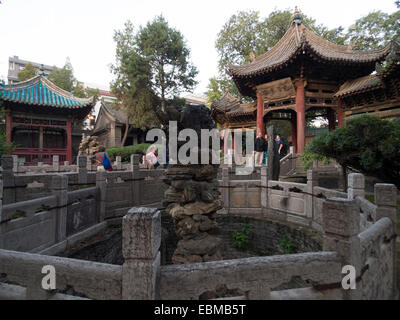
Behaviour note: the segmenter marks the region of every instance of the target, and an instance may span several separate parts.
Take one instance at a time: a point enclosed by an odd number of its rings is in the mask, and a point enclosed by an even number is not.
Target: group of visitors
[[[268,136],[269,135],[265,134],[264,138],[260,132],[257,135],[255,142],[254,150],[255,158],[255,165],[262,166],[260,165],[267,164],[268,140]],[[283,143],[281,139],[281,136],[278,134],[275,139],[274,148],[274,152],[278,159],[280,159],[283,146]]]
[[[98,166],[99,170],[112,171],[113,171],[112,165],[109,157],[107,154],[104,146],[99,146],[98,151],[95,155],[95,159],[96,163]],[[145,157],[145,163],[147,168],[150,169],[156,168],[160,165],[158,159],[157,147],[153,144],[147,151]]]

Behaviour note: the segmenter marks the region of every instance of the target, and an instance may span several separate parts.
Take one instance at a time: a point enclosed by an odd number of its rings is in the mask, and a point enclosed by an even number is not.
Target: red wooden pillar
[[[338,123],[338,127],[344,127],[344,116],[342,106],[342,102],[339,98],[338,102],[337,113]]]
[[[327,112],[328,124],[329,131],[331,131],[335,130],[335,117],[334,110],[330,108],[327,108]]]
[[[297,82],[296,101],[297,123],[297,153],[302,154],[304,150],[305,146],[305,103],[304,84],[304,80],[300,78]]]
[[[296,154],[297,150],[297,127],[296,118],[294,114],[292,114],[291,124],[292,126],[292,146],[294,147],[294,151]]]
[[[70,163],[68,164],[72,164],[72,130],[71,119],[69,116],[67,119],[67,161]]]
[[[6,121],[6,139],[7,143],[11,143],[12,141],[12,118],[10,109],[5,111]]]
[[[264,110],[264,103],[262,98],[259,92],[257,92],[257,135],[260,131],[262,135],[264,138],[265,132],[265,125],[263,116]]]

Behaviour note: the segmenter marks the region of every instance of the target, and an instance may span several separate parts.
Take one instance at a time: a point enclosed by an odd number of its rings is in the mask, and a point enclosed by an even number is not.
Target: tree
[[[168,98],[178,95],[183,90],[192,90],[196,84],[195,77],[198,73],[197,69],[189,61],[190,51],[185,42],[183,36],[179,31],[169,27],[167,22],[162,16],[158,16],[151,22],[147,23],[146,27],[141,27],[135,39],[139,54],[147,60],[151,69],[151,82],[153,91],[161,98],[161,108],[164,112]]]
[[[12,143],[7,143],[6,133],[4,130],[5,125],[4,127],[5,119],[4,110],[2,107],[2,101],[0,101],[0,123],[2,124],[0,127],[0,156],[9,154],[9,153],[17,146]],[[0,89],[2,84],[0,81]]]
[[[382,48],[384,46],[390,41],[400,36],[400,9],[392,14],[388,14],[381,11],[375,11],[368,14],[368,15],[357,20],[354,25],[350,26],[347,36],[353,44],[355,49],[361,50]]]
[[[71,64],[68,58],[63,68],[59,68],[55,67],[53,69],[50,73],[48,78],[51,81],[59,87],[69,92],[73,91],[75,79],[73,73],[73,69]]]
[[[72,93],[75,97],[84,98],[88,97],[88,95],[85,91],[84,87],[83,86],[81,82],[76,81],[76,85],[73,87],[72,92]]]
[[[53,67],[53,69],[48,76],[49,80],[62,89],[71,93],[76,97],[81,98],[87,98],[93,96],[97,96],[99,90],[90,90],[86,92],[83,84],[76,79],[73,72],[73,67],[68,57],[65,64],[62,68]]]
[[[36,76],[37,74],[37,73],[34,67],[31,63],[28,63],[23,70],[18,73],[18,80],[20,81],[24,81],[32,78]]]
[[[400,125],[395,121],[384,120],[374,116],[365,115],[348,121],[346,126],[314,138],[310,144],[304,149],[306,154],[312,153],[319,156],[334,159],[344,168],[344,178],[347,169],[361,172],[367,175],[376,177],[385,182],[394,184],[400,189]]]
[[[116,79],[111,82],[111,90],[116,96],[119,102],[115,104],[115,108],[123,110],[127,117],[124,135],[122,141],[122,145],[124,145],[129,132],[132,127],[144,129],[152,127],[157,124],[157,118],[153,108],[154,99],[154,94],[150,87],[152,86],[151,79],[152,78],[150,62],[139,54],[133,25],[129,20],[125,24],[125,30],[114,31],[114,40],[116,43],[116,63],[111,68],[112,72],[116,75]]]

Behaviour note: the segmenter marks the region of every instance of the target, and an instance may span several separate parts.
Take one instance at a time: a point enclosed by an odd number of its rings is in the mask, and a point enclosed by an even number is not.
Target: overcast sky
[[[172,27],[176,28],[182,32],[191,50],[191,60],[199,71],[198,80],[199,84],[194,91],[199,94],[205,91],[210,77],[217,75],[217,55],[214,45],[217,34],[232,14],[244,10],[258,10],[264,18],[274,9],[293,9],[297,5],[302,12],[331,28],[341,25],[347,28],[357,19],[377,9],[392,14],[396,9],[395,0],[365,1],[342,0],[329,1],[301,0],[199,0],[195,1],[189,0],[49,0],[0,0],[0,79],[7,80],[8,58],[15,55],[22,59],[62,67],[69,56],[77,80],[107,87],[112,79],[112,75],[109,70],[109,65],[115,61],[115,45],[112,38],[114,29],[122,29],[125,21],[130,19],[136,27],[143,25],[156,16],[162,13]]]

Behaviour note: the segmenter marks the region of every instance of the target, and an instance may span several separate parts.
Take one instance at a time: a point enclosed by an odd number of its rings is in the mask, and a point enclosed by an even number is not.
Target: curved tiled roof
[[[78,109],[84,107],[92,106],[94,103],[94,97],[88,98],[87,99],[75,97],[70,93],[58,87],[53,83],[42,75],[38,75],[26,81],[3,86],[0,89],[0,98],[1,100],[32,105],[49,106],[59,108]]]
[[[348,81],[345,82],[334,95],[336,97],[342,97],[351,94],[368,91],[374,89],[382,87],[382,82],[380,78],[376,74],[372,74],[372,75],[365,76],[363,77]]]
[[[211,110],[213,111],[215,110],[223,112],[227,112],[229,111],[236,106],[240,105],[240,101],[239,99],[232,96],[229,92],[230,91],[226,91],[224,95],[217,101],[213,102],[211,105]]]
[[[242,116],[249,116],[254,115],[257,109],[257,104],[254,102],[243,104],[240,103],[240,99],[234,97],[227,91],[221,99],[217,101],[212,103],[211,108],[211,114],[215,120],[217,115],[218,114],[223,116],[224,121],[231,121],[236,118],[237,119]]]
[[[328,41],[318,36],[303,26],[292,22],[291,26],[277,44],[273,48],[250,63],[241,66],[237,66],[230,64],[228,66],[228,72],[231,76],[238,77],[246,77],[258,75],[278,69],[295,57],[304,50],[314,54],[325,60],[336,62],[342,62],[362,64],[381,60],[390,52],[390,44],[381,50],[368,50],[364,51],[358,50],[353,50],[348,46],[338,45]]]
[[[353,95],[385,87],[388,79],[393,78],[398,78],[400,69],[400,48],[399,44],[395,40],[391,44],[391,52],[386,58],[383,64],[376,63],[376,72],[373,74],[351,80],[344,82],[334,96],[337,97],[341,97]]]

